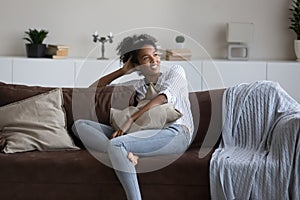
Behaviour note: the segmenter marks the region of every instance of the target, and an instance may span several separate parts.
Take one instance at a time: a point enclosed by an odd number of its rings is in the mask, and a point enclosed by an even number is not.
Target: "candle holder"
[[[104,56],[105,50],[105,43],[107,42],[111,43],[113,42],[112,38],[113,40],[113,36],[111,32],[110,32],[108,36],[104,37],[100,37],[97,32],[97,31],[92,35],[93,37],[93,42],[95,42],[95,43],[99,41],[101,44],[101,57],[97,58],[99,60],[105,60],[109,59]]]

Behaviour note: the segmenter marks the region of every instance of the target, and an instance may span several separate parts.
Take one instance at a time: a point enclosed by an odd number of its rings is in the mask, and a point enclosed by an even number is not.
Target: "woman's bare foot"
[[[138,161],[139,157],[135,155],[131,152],[129,152],[128,155],[128,159],[132,162],[134,166],[138,164]]]

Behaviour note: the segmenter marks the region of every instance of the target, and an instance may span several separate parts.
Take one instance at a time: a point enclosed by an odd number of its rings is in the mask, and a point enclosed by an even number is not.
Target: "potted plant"
[[[26,44],[26,47],[27,57],[34,57],[36,58],[45,57],[46,45],[47,44],[43,44],[44,39],[47,37],[48,33],[48,31],[46,30],[40,29],[42,30],[32,29],[27,30],[29,31],[25,31],[26,36],[23,39],[29,42],[29,43]]]
[[[295,53],[297,57],[297,61],[300,61],[300,0],[293,0],[293,2],[291,7],[289,10],[291,11],[291,15],[289,19],[290,19],[291,23],[289,27],[289,29],[293,30],[296,34],[296,40],[294,40],[294,45]]]

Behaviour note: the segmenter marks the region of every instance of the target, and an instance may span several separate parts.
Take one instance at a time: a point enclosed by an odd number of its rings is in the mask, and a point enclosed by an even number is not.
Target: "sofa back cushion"
[[[73,133],[71,129],[73,124],[74,120],[81,119],[88,119],[101,122],[105,124],[109,124],[110,108],[112,106],[117,107],[115,108],[123,109],[129,105],[134,105],[134,100],[135,92],[132,87],[124,86],[108,86],[101,88],[62,88],[63,93],[64,109],[66,113],[67,123],[67,129],[69,133],[74,141],[76,145],[82,148],[84,147],[81,142]],[[50,91],[56,88],[50,87],[31,86],[12,84],[7,84],[0,81],[0,107],[18,101],[41,94]]]
[[[112,107],[120,109],[123,109],[131,105],[135,105],[134,97],[136,93],[132,87],[124,86],[106,86],[108,87],[96,88],[63,88],[64,106],[66,113],[68,130],[77,146],[84,147],[80,141],[73,133],[71,128],[75,119],[88,119],[98,121],[105,124],[109,124],[110,114],[110,108]],[[218,135],[220,135],[220,116],[212,115],[212,111],[218,113],[220,112],[220,104],[224,90],[225,89],[220,89],[216,90],[191,92],[189,96],[190,99],[195,129],[193,141],[190,148],[200,148],[202,144],[207,137],[207,133],[211,128],[216,127],[217,136],[213,136],[213,143]],[[50,87],[31,86],[7,84],[0,81],[0,106],[1,106],[40,94],[55,89]]]
[[[190,148],[196,148],[200,150],[208,149],[214,148],[219,142],[222,128],[222,97],[225,89],[217,89],[213,90],[192,92],[189,95],[194,124],[194,130],[193,141]]]

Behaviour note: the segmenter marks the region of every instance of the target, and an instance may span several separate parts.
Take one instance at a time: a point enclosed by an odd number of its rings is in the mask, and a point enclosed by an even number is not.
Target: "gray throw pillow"
[[[152,108],[146,112],[141,115],[132,125],[129,130],[125,131],[128,133],[137,132],[135,131],[150,129],[160,129],[170,125],[182,116],[181,112],[174,108],[173,104],[167,103]],[[154,85],[151,82],[148,87],[146,95],[144,99],[140,101],[136,107],[130,106],[122,110],[111,108],[110,113],[110,123],[112,127],[116,130],[120,128],[132,115],[145,105],[152,99],[158,95]]]
[[[66,121],[63,106],[62,89],[55,89],[48,92],[38,95],[16,102],[0,107],[0,136],[5,138],[5,145],[3,149],[4,153],[12,153],[36,150],[45,151],[49,151],[67,149],[79,149],[74,144],[66,129]]]

